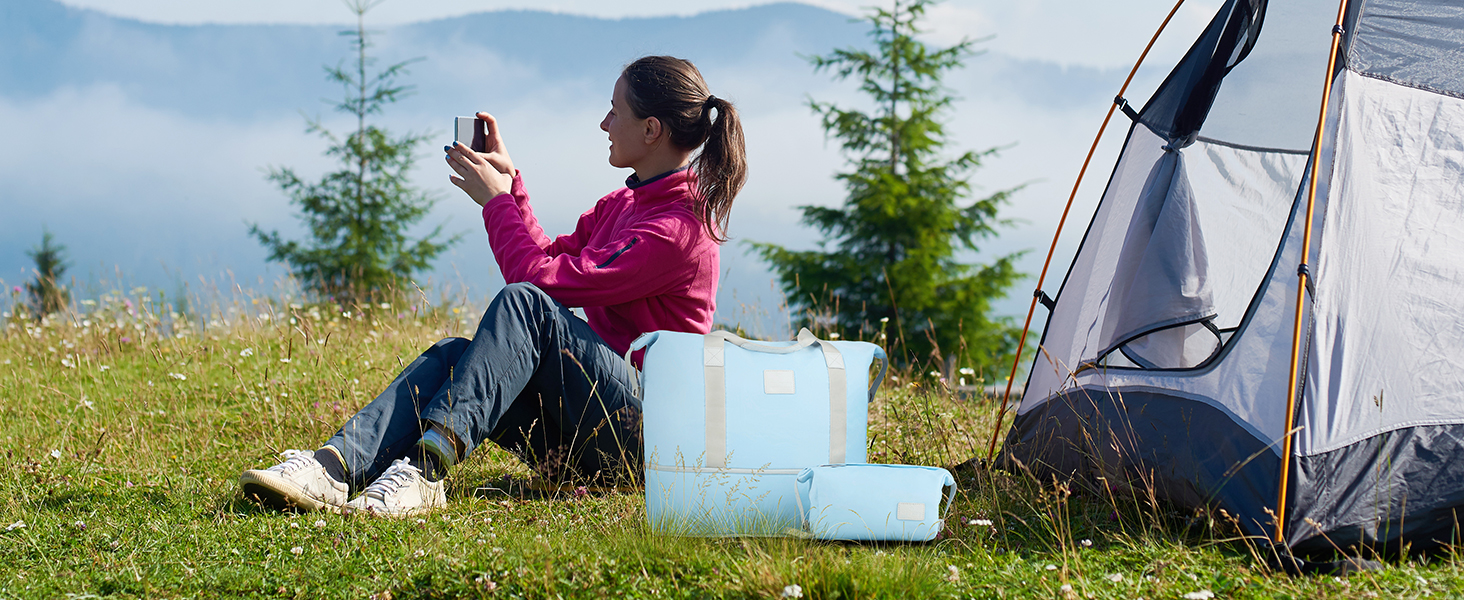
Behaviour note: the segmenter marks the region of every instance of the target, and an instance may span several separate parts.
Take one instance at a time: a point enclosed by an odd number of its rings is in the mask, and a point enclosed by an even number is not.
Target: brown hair
[[[656,117],[668,132],[671,143],[683,149],[703,148],[691,165],[698,179],[696,214],[710,236],[718,242],[725,242],[732,201],[745,183],[747,170],[743,134],[737,112],[731,102],[711,95],[701,74],[690,61],[667,56],[647,56],[633,62],[624,68],[622,75],[627,84],[627,102],[637,118]]]

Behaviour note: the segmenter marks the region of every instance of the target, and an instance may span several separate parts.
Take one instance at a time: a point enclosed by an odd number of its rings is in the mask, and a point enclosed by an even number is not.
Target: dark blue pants
[[[641,463],[640,402],[630,393],[630,374],[624,362],[588,324],[532,284],[507,285],[490,304],[472,340],[453,337],[437,342],[416,359],[376,398],[356,414],[326,443],[341,452],[353,490],[366,486],[394,461],[407,455],[422,436],[429,420],[452,432],[464,446],[460,461],[487,439],[514,453],[541,474],[559,481],[612,479],[623,475],[636,476]]]

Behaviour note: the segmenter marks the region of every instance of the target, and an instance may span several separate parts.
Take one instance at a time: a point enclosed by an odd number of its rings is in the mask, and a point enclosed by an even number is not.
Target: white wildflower
[[[957,567],[953,565],[948,565],[948,573],[946,577],[946,581],[954,583],[960,581],[960,575],[959,571]]]
[[[100,365],[99,370],[104,372],[109,370],[111,367],[107,365]]]
[[[54,449],[50,451],[50,456],[54,459],[60,459],[63,454],[60,449]]]
[[[296,546],[291,548],[290,552],[295,555],[298,556],[302,554],[304,550],[302,546]]]
[[[1082,539],[1079,543],[1082,547],[1089,548],[1093,546],[1093,543],[1091,539]]]
[[[285,363],[290,363],[292,359],[288,358],[282,358],[278,360],[280,361],[278,362]]]
[[[802,587],[796,584],[785,586],[781,596],[783,598],[802,598],[803,594]]]
[[[179,373],[169,373],[169,377],[173,378],[180,381],[183,381],[187,379],[186,375]]]
[[[251,356],[255,353],[252,348],[245,348],[239,352],[239,357],[247,357]]]
[[[1186,600],[1209,600],[1215,597],[1215,594],[1211,591],[1207,589],[1203,589],[1199,591],[1187,593],[1182,596]]]
[[[993,522],[988,519],[973,519],[968,522],[968,525],[982,527],[988,527],[992,526]]]
[[[17,529],[22,529],[28,526],[22,520],[19,520],[7,526],[6,531],[13,531]]]
[[[318,520],[314,522],[313,526],[316,528],[325,528],[327,525],[327,521],[323,520]]]
[[[888,323],[889,319],[889,317],[884,317],[880,319],[881,324],[882,323]]]
[[[291,522],[290,525],[291,528],[299,528],[299,524],[295,522]]]
[[[1055,571],[1059,568],[1056,565],[1052,564],[1048,564],[1043,568],[1047,571]]]
[[[1106,577],[1107,580],[1113,583],[1119,583],[1123,581],[1123,576],[1117,572],[1113,574]]]

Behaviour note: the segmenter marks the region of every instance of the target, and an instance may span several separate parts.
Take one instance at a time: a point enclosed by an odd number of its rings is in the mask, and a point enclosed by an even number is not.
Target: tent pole
[[[1348,0],[1339,0],[1339,7],[1332,33],[1331,45],[1318,120],[1310,159],[1311,169],[1308,188],[1301,257],[1298,269],[1298,286],[1296,300],[1283,436],[1283,449],[1278,493],[1274,542],[1283,544],[1287,510],[1288,488],[1292,458],[1296,399],[1298,386],[1303,313],[1309,275],[1308,260],[1309,260],[1319,160],[1337,54],[1344,31],[1343,26]]]
[[[1001,430],[1012,388],[1021,360],[1025,342],[1045,278],[1047,274],[1061,233],[1082,180],[1104,132],[1114,112],[1136,73],[1159,36],[1184,2],[1186,0],[1178,0],[1153,35],[1123,83],[1114,102],[1110,107],[1086,156],[1063,211],[1044,263],[1024,324],[1010,374],[1007,381],[989,443],[988,460],[993,459],[998,436]]]

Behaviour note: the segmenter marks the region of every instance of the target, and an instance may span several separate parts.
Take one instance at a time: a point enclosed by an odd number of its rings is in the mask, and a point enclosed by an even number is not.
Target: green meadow
[[[447,297],[347,308],[290,301],[288,292],[257,296],[237,288],[183,305],[152,290],[115,291],[38,322],[8,314],[0,338],[0,598],[783,598],[1427,598],[1464,596],[1457,554],[1392,560],[1384,571],[1294,578],[1268,572],[1251,545],[1220,517],[1179,511],[1147,498],[1143,491],[1097,494],[998,471],[957,470],[961,489],[940,539],[928,544],[849,544],[786,538],[666,538],[648,531],[641,493],[506,494],[479,492],[486,483],[529,479],[532,473],[503,450],[486,447],[454,471],[449,480],[450,507],[417,519],[391,520],[324,514],[285,514],[262,509],[240,495],[235,480],[244,469],[273,465],[285,448],[314,448],[432,341],[472,331],[482,307]],[[871,461],[949,466],[985,452],[996,403],[960,396],[926,373],[896,371],[870,410]]]

